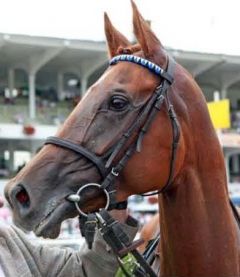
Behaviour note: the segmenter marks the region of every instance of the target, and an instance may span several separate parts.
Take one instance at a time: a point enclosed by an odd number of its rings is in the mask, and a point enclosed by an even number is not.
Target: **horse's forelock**
[[[131,45],[127,47],[124,47],[120,46],[117,51],[117,55],[124,54],[135,54],[137,52],[141,51],[141,47],[140,44],[133,44],[135,45]]]

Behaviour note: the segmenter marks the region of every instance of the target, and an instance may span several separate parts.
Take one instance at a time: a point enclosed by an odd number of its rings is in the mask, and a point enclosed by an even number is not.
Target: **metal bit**
[[[78,203],[80,200],[80,196],[77,194],[71,194],[73,195],[69,195],[67,198],[67,200],[72,201],[70,202]]]

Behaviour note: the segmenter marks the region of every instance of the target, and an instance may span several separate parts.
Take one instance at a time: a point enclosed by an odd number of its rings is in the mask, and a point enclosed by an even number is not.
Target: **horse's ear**
[[[112,24],[107,14],[108,13],[104,13],[104,17],[105,33],[107,41],[109,53],[110,57],[112,57],[119,53],[118,52],[119,47],[123,47],[124,48],[130,46],[131,44],[126,37],[119,32]]]
[[[133,0],[131,0],[133,12],[133,19],[134,33],[146,57],[150,57],[154,55],[159,50],[163,49],[163,47],[161,43],[151,29],[149,24],[144,19],[138,10],[137,6],[136,5]]]

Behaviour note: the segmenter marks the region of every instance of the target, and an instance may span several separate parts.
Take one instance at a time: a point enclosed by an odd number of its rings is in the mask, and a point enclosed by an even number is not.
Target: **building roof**
[[[7,70],[12,68],[25,70],[28,74],[37,72],[38,76],[38,81],[43,85],[54,83],[54,79],[59,72],[66,73],[73,73],[81,78],[83,76],[89,76],[98,70],[102,71],[107,62],[107,54],[105,42],[101,42],[80,40],[74,40],[55,38],[30,36],[24,35],[0,34],[0,79],[2,84],[7,84]],[[235,91],[240,89],[240,56],[233,56],[220,54],[216,54],[192,52],[174,49],[168,49],[168,52],[183,66],[194,75],[199,85],[203,88],[207,98],[211,99],[214,90],[223,91]],[[21,82],[20,78],[16,75],[16,83]],[[96,74],[97,77],[101,72]]]

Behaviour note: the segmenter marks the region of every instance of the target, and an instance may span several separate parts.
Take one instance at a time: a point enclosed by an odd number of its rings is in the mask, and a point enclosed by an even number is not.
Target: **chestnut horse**
[[[161,276],[175,276],[188,277],[205,276],[232,277],[240,276],[239,257],[239,231],[229,204],[226,175],[222,151],[210,119],[203,93],[190,74],[177,63],[173,74],[174,82],[167,92],[170,101],[174,107],[180,128],[180,138],[175,161],[171,185],[159,196],[161,240],[159,247],[161,263]],[[48,144],[8,183],[4,192],[13,210],[14,220],[17,225],[27,230],[34,230],[38,236],[57,238],[62,220],[78,215],[74,205],[65,199],[68,195],[76,192],[79,188],[88,183],[101,183],[102,177],[94,163],[87,158],[59,146]],[[122,138],[122,134],[135,122],[139,114],[163,79],[142,66],[126,61],[110,66],[96,83],[88,89],[86,94],[67,119],[57,134],[58,138],[67,139],[102,157]],[[163,189],[169,180],[173,131],[169,117],[167,102],[165,98],[162,107],[151,123],[142,143],[141,151],[133,153],[123,170],[116,179],[116,197],[118,201],[126,200],[128,196]],[[139,44],[133,45],[119,32],[112,25],[107,15],[105,15],[105,29],[110,58],[125,53],[147,59],[164,69],[168,68],[169,58],[161,43],[140,14],[132,1],[134,33]],[[105,205],[105,197],[97,188],[91,187],[82,194],[80,206],[86,213],[96,211]],[[124,147],[113,160],[113,164],[117,164],[137,135],[136,131]],[[176,32],[183,31],[177,29],[176,21]]]

